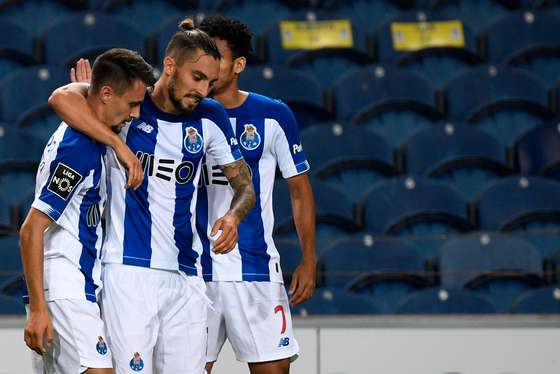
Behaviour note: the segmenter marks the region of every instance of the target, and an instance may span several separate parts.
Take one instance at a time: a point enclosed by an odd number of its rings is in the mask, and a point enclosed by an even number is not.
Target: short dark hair
[[[253,35],[248,25],[238,20],[219,15],[209,16],[203,19],[199,26],[199,28],[207,33],[211,37],[225,40],[232,52],[233,58],[244,57],[248,57],[252,50],[251,40]]]
[[[179,30],[173,35],[168,44],[165,51],[165,57],[169,56],[173,58],[178,65],[182,65],[187,57],[193,55],[196,50],[199,49],[218,60],[222,58],[215,43],[209,35],[203,31],[195,27],[192,19],[188,18],[180,22],[178,26]]]
[[[151,65],[148,64],[139,53],[123,48],[113,48],[103,53],[97,57],[93,65],[92,70],[91,89],[95,92],[105,85],[111,86],[118,95],[122,94],[132,85],[135,80],[140,80],[148,86],[152,86],[156,81]]]

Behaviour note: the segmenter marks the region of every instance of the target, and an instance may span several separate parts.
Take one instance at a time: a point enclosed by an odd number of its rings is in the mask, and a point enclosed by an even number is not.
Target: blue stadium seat
[[[514,1],[506,0],[438,0],[434,1],[428,0],[422,0],[423,3],[430,2],[433,9],[442,14],[452,17],[460,18],[467,24],[477,33],[500,18],[500,16],[507,14],[512,7]]]
[[[21,27],[17,24],[8,20],[4,20],[0,19],[0,29],[4,31],[0,35],[0,76],[4,76],[10,73],[36,63],[36,59],[34,55],[33,46],[33,41],[32,37],[25,28]]]
[[[437,14],[430,14],[423,12],[412,12],[399,15],[383,25],[375,34],[377,60],[384,63],[392,63],[408,70],[417,72],[426,75],[436,87],[441,87],[461,70],[470,68],[482,62],[474,33],[466,24],[461,24],[462,28],[454,30],[454,37],[464,39],[464,47],[447,46],[422,48],[414,51],[400,51],[394,48],[394,41],[400,34],[394,34],[393,28],[395,23],[408,23],[461,21]]]
[[[475,197],[488,182],[500,177],[512,173],[507,165],[506,150],[498,141],[488,134],[466,125],[448,123],[444,125],[431,127],[414,134],[403,147],[406,172],[410,174],[422,174],[438,180],[451,182],[469,200]]]
[[[68,71],[62,68],[54,66],[37,66],[28,68],[24,70],[13,73],[0,80],[0,102],[2,106],[0,114],[4,119],[21,123],[30,112],[40,107],[46,107],[48,98],[54,89],[68,82],[69,78]]]
[[[27,132],[46,142],[60,123],[60,120],[48,106],[47,100],[54,89],[67,83],[69,79],[68,71],[63,68],[52,66],[37,66],[18,71],[5,77],[0,82],[0,115],[4,121],[15,123]]]
[[[287,104],[293,112],[300,128],[304,128],[315,123],[324,121],[331,118],[325,107],[323,93],[323,91],[318,81],[313,77],[301,72],[295,71],[285,67],[269,67],[256,66],[254,67],[248,67],[240,76],[239,86],[242,90],[255,92],[264,95],[281,100]]]
[[[184,16],[183,12],[187,10],[193,10],[196,6],[197,0],[166,1],[156,0],[128,0],[124,1],[120,0],[115,1],[108,0],[98,9],[125,20],[132,20],[137,25],[141,25],[141,27],[137,26],[138,30],[145,37],[155,32],[160,26],[162,20],[168,19],[173,16],[178,17]]]
[[[0,200],[9,210],[9,214],[13,212],[16,215],[10,217],[11,225],[18,225],[22,223],[25,214],[28,210],[29,198],[35,187],[35,178],[38,165],[38,162],[20,161],[13,161],[0,164]]]
[[[378,0],[374,1],[368,0],[325,0],[322,5],[322,9],[331,14],[333,18],[342,19],[351,19],[353,23],[359,26],[370,34],[377,29],[383,23],[405,10],[414,8],[415,4],[415,0]]]
[[[552,250],[549,252],[553,253],[549,256],[549,260],[552,264],[553,269],[554,273],[553,278],[554,278],[553,282],[560,284],[560,250],[557,250],[560,246],[557,242],[556,246],[556,250],[554,251]]]
[[[18,1],[9,0],[2,2],[4,6],[0,14],[0,18],[14,21],[24,28],[32,32],[34,37],[44,29],[61,18],[71,15],[73,11],[84,9],[87,5],[87,0],[68,0],[64,1],[42,0],[32,0]]]
[[[407,235],[435,235],[448,234],[468,231],[472,228],[467,218],[467,202],[455,189],[446,184],[418,176],[402,176],[377,185],[368,190],[362,200],[358,203],[359,217],[366,228],[374,233],[383,233],[400,236]]]
[[[301,256],[301,246],[297,240],[276,240],[275,245],[280,255],[281,262],[281,266],[284,278],[284,284],[289,285],[291,281],[293,272],[295,271],[300,262]]]
[[[487,233],[476,233],[467,236],[451,239],[440,248],[439,259],[442,286],[448,288],[467,288],[488,296],[500,312],[507,311],[515,298],[525,291],[544,284],[542,267],[543,259],[536,249],[527,241],[517,238],[504,235]]]
[[[550,123],[537,126],[528,132],[522,135],[515,143],[514,150],[517,166],[520,173],[524,174],[539,175],[560,179],[560,125]]]
[[[356,240],[342,240],[335,243],[324,253],[319,258],[319,268],[322,274],[322,283],[325,287],[345,289],[357,293],[372,297],[381,310],[388,313],[392,311],[396,303],[406,295],[417,290],[431,285],[424,268],[424,261],[414,247],[409,245],[405,242],[393,239],[376,238],[372,243],[366,243]]]
[[[19,236],[15,235],[8,236],[0,236],[0,284],[3,284],[7,280],[21,273],[22,269],[19,242]]]
[[[369,298],[360,295],[354,294],[341,290],[320,288],[315,291],[314,297],[302,304],[294,306],[291,311],[293,316],[300,316],[304,317],[312,315],[355,315],[376,314],[380,313],[378,306]]]
[[[277,22],[282,19],[288,19],[293,11],[285,2],[276,0],[251,1],[251,0],[232,0],[228,1],[225,1],[231,3],[227,7],[218,11],[227,16],[242,20],[247,23],[255,34],[261,34],[272,24]]]
[[[12,221],[12,217],[10,205],[6,199],[4,198],[0,198],[0,235],[3,235],[5,231],[12,229],[13,229]]]
[[[353,125],[346,126],[336,123],[331,124],[322,124],[310,127],[301,133],[302,144],[307,157],[311,165],[313,175],[318,179],[342,191],[352,201],[356,201],[361,194],[374,183],[385,180],[396,173],[393,163],[394,158],[393,151],[386,141],[378,135],[365,129]]]
[[[539,78],[528,72],[518,69],[506,67],[497,68],[492,66],[482,66],[465,72],[455,78],[445,87],[446,95],[446,111],[450,119],[468,122],[474,124],[482,130],[490,133],[505,146],[510,146],[521,133],[550,118],[552,114],[549,110],[549,94],[544,84]]]
[[[24,305],[19,298],[0,295],[0,315],[25,315],[25,310]]]
[[[467,290],[434,288],[420,291],[409,296],[402,300],[395,310],[395,314],[407,314],[411,315],[418,314],[496,314],[496,309],[490,300],[483,296]]]
[[[531,242],[545,258],[558,248],[558,244],[560,240],[560,202],[558,195],[560,188],[560,183],[555,181],[538,177],[509,177],[491,184],[478,198],[478,220],[481,228],[495,230],[508,231]]]
[[[268,62],[273,65],[283,65],[293,69],[302,70],[316,77],[324,87],[328,87],[335,80],[349,70],[363,66],[373,61],[367,48],[367,43],[366,39],[367,31],[363,29],[351,19],[351,34],[347,37],[352,39],[353,47],[321,48],[299,49],[285,48],[283,39],[293,36],[289,34],[283,35],[281,31],[281,22],[286,21],[306,21],[310,22],[332,20],[332,15],[319,11],[293,13],[289,18],[276,23],[267,30],[263,36],[264,40],[261,44],[268,53]],[[262,56],[267,54],[261,51]]]
[[[328,185],[312,180],[313,191],[316,205],[317,235],[317,242],[322,245],[333,240],[349,234],[356,230],[353,204],[348,200],[344,194]],[[275,182],[273,196],[273,203],[275,219],[275,225],[274,232],[277,237],[281,237],[285,239],[297,239],[292,214],[290,195],[286,181],[279,180]]]
[[[438,119],[442,115],[436,110],[435,90],[428,80],[415,73],[403,71],[395,68],[369,65],[367,67],[348,73],[336,81],[329,92],[337,118],[344,122],[350,122],[369,127],[389,141],[392,146],[400,145],[415,131]]]
[[[556,82],[560,75],[560,37],[556,31],[560,23],[560,18],[546,12],[537,12],[519,11],[507,14],[483,31],[482,35],[487,41],[487,52],[489,61],[495,64],[507,64],[528,69],[540,76],[546,82]],[[515,34],[515,38],[510,37]]]
[[[512,176],[495,182],[482,192],[477,199],[479,225],[482,229],[508,231],[526,229],[531,223],[546,222],[560,222],[560,183],[558,182],[538,177],[528,177]]]
[[[540,289],[529,291],[518,298],[511,307],[510,312],[516,314],[560,314],[560,289],[556,287],[547,287]]]
[[[92,63],[98,55],[108,49],[116,47],[122,47],[137,51],[144,56],[144,39],[134,25],[117,17],[101,13],[88,13],[74,14],[51,25],[43,32],[41,37],[45,52],[45,61],[49,64],[56,64],[67,68],[73,66],[79,58],[89,58]]]
[[[44,147],[44,143],[40,140],[26,133],[18,128],[12,128],[7,125],[0,124],[0,146],[0,164],[12,161],[31,161],[38,162],[41,158]]]

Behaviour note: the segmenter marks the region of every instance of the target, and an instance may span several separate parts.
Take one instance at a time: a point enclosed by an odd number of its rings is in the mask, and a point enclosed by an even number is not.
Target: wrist
[[[239,225],[241,219],[236,211],[232,210],[228,211],[227,215],[231,217],[234,221],[235,225]]]
[[[303,255],[301,259],[301,263],[305,265],[316,266],[317,262],[317,258],[315,254],[311,254],[313,255]]]
[[[46,313],[48,312],[48,308],[46,303],[43,299],[42,301],[36,302],[32,302],[30,301],[29,305],[29,309],[31,313]]]
[[[111,131],[108,141],[107,145],[113,149],[114,151],[118,153],[118,151],[122,149],[122,147],[126,147],[126,145],[120,137],[116,134],[112,132]]]

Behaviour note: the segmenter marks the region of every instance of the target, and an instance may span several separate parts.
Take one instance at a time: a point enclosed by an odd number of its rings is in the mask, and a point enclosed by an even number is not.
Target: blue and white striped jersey
[[[106,180],[104,159],[107,148],[62,123],[46,145],[37,174],[34,200],[32,207],[46,214],[54,221],[44,233],[44,284],[47,301],[57,299],[84,299],[96,302],[96,296],[101,288],[100,274],[101,268],[99,257],[102,240],[101,218],[106,199]]]
[[[215,255],[211,250],[209,235],[213,223],[227,212],[234,192],[216,165],[217,161],[207,154],[204,177],[200,184],[197,207],[197,228],[202,239],[203,252],[202,259],[203,275],[206,281],[260,281],[283,282],[278,252],[272,238],[274,220],[272,202],[272,195],[277,164],[283,177],[288,178],[309,171],[309,166],[300,141],[296,120],[288,106],[280,101],[250,92],[245,102],[239,107],[227,110],[233,128],[242,153],[251,170],[257,200],[255,206],[238,227],[239,237],[238,244],[234,250],[225,255]]]
[[[168,270],[181,270],[190,275],[201,275],[199,251],[194,243],[195,221],[194,213],[201,160],[206,153],[222,165],[231,163],[242,158],[225,111],[218,102],[204,98],[190,115],[175,115],[160,111],[147,93],[141,107],[140,118],[134,120],[119,134],[129,147],[139,158],[144,168],[145,178],[142,185],[137,190],[125,189],[126,179],[125,172],[112,151],[108,152],[107,163],[109,182],[109,213],[107,219],[107,235],[103,251],[103,263],[117,263]]]

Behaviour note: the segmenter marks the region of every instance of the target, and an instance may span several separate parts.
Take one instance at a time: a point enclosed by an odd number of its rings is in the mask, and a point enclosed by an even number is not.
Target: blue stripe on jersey
[[[200,164],[199,156],[195,156],[184,147],[181,147],[183,156],[182,163],[183,167],[177,167],[177,174],[175,206],[173,220],[175,244],[179,250],[178,257],[179,269],[190,275],[197,275],[196,263],[198,258],[198,253],[192,249],[193,241],[193,235],[191,223],[192,215],[190,211],[190,206],[196,186],[192,181]],[[187,128],[191,127],[195,127],[200,135],[204,137],[202,130],[202,124],[199,120],[196,124],[190,123],[183,123],[182,130],[182,139],[187,139]],[[179,183],[180,179],[186,181],[185,183]]]
[[[59,219],[65,209],[71,200],[78,186],[75,184],[73,189],[65,199],[49,190],[49,186],[59,164],[62,163],[68,167],[78,172],[81,177],[81,184],[85,177],[85,173],[89,168],[91,157],[92,156],[76,149],[80,145],[84,146],[82,137],[86,137],[68,127],[65,131],[63,137],[56,146],[54,134],[45,148],[57,146],[57,153],[55,157],[50,164],[49,171],[49,175],[39,196],[41,201],[49,205],[51,209],[46,214],[55,221]],[[82,155],[81,158],[76,156]]]
[[[141,186],[137,190],[127,189],[125,199],[124,235],[123,246],[123,264],[146,267],[150,267],[152,254],[151,241],[151,230],[152,222],[149,208],[148,191],[148,184],[149,178],[146,174],[147,170],[144,170],[145,176]],[[138,120],[135,120],[130,124],[127,136],[126,143],[131,149],[143,152],[149,155],[154,155],[158,130],[157,123],[150,124],[155,128],[149,134],[143,133],[137,128]]]
[[[79,262],[81,271],[85,279],[85,291],[86,299],[96,303],[96,296],[95,291],[98,287],[94,284],[93,275],[93,269],[97,254],[96,247],[96,243],[98,239],[97,231],[97,227],[100,223],[100,217],[96,216],[95,207],[100,201],[100,189],[98,185],[101,177],[101,164],[95,169],[93,185],[98,187],[93,187],[88,190],[85,195],[80,206],[79,231],[79,238],[82,245],[82,251]]]
[[[211,281],[213,272],[212,261],[210,250],[210,242],[208,238],[207,228],[208,226],[208,197],[206,184],[207,176],[205,175],[201,175],[197,194],[198,194],[196,206],[196,229],[202,245],[201,264],[203,277],[205,281]],[[204,156],[202,160],[202,164],[205,165],[206,161],[206,156]],[[202,172],[207,172],[204,168]]]
[[[270,256],[267,252],[268,247],[264,237],[264,226],[262,218],[260,182],[259,162],[264,148],[265,130],[263,119],[259,119],[252,122],[261,136],[261,141],[259,146],[253,150],[244,150],[244,156],[246,162],[252,170],[252,179],[256,196],[255,206],[246,217],[239,225],[238,230],[239,236],[238,243],[242,264],[242,276],[244,281],[270,281],[269,266]],[[237,121],[237,134],[242,134],[245,129],[243,123]]]

